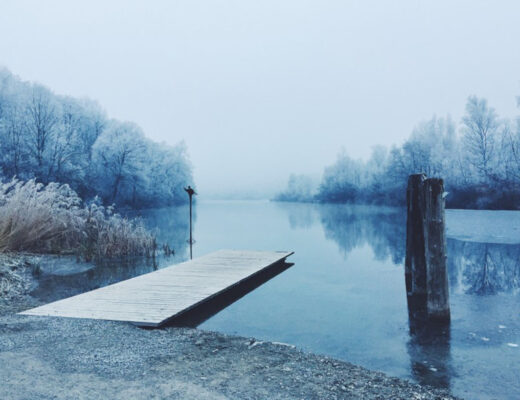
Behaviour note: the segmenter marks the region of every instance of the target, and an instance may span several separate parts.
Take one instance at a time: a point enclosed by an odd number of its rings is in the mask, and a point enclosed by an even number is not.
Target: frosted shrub
[[[74,253],[88,260],[105,257],[120,257],[134,255],[154,256],[155,248],[155,239],[144,227],[140,221],[127,219],[113,212],[113,207],[104,207],[95,203],[85,206],[75,192],[66,184],[51,183],[43,185],[32,180],[24,182],[13,180],[7,183],[0,184],[0,252],[15,251],[25,251],[45,253]]]
[[[67,185],[62,185],[51,183],[45,186],[32,180],[25,182],[13,180],[0,186],[0,251],[21,251],[54,252],[71,249],[78,240],[83,224],[81,216],[81,201],[73,190]]]
[[[126,218],[114,212],[112,207],[104,207],[94,202],[84,209],[85,227],[83,233],[85,238],[81,242],[81,252],[87,261],[93,258],[116,257],[121,257],[129,255],[144,255],[148,257],[154,257],[156,245],[155,239],[146,229],[140,220]]]

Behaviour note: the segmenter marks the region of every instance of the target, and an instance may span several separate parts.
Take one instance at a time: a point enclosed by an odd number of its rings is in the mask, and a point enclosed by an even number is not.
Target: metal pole
[[[188,193],[189,197],[189,204],[190,230],[190,236],[189,240],[190,248],[190,259],[192,259],[193,252],[192,251],[193,242],[192,233],[192,196],[197,193],[195,193],[195,192],[191,186],[189,186],[183,189]]]
[[[192,247],[193,243],[192,236],[192,196],[190,193],[189,197],[190,205],[189,204],[190,218],[190,255],[190,259],[192,259]]]

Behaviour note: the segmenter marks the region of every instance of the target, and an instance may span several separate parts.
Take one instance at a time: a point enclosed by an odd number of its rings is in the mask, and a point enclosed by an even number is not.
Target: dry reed
[[[120,257],[141,255],[151,257],[155,255],[156,246],[154,237],[143,225],[141,221],[128,219],[114,212],[113,207],[104,207],[95,201],[85,206],[76,193],[66,184],[51,183],[44,185],[31,180],[24,182],[15,179],[9,182],[0,184],[0,253],[11,251],[25,251],[39,253],[69,253],[84,257],[88,261],[95,259],[109,257]]]

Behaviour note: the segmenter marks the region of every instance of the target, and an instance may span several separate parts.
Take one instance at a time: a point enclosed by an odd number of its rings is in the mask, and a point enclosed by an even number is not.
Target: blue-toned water
[[[448,261],[452,318],[451,328],[444,334],[427,331],[411,335],[409,327],[403,269],[405,250],[405,216],[402,210],[392,208],[259,202],[201,202],[196,206],[194,230],[194,257],[224,248],[295,251],[289,260],[296,264],[203,323],[200,328],[272,341],[290,343],[308,351],[324,354],[413,381],[450,389],[455,394],[469,399],[520,398],[520,236],[520,212],[448,211]],[[160,267],[187,259],[187,208],[146,211],[142,213],[149,227],[156,228],[160,242],[170,242],[177,251],[176,257],[159,259]],[[46,275],[40,293],[51,293],[67,279],[78,292],[82,280],[98,286],[117,280],[117,273],[110,266],[79,272],[73,277]],[[138,263],[125,268],[120,266],[122,278],[150,271],[152,266]]]
[[[207,253],[220,248],[292,250],[296,252],[290,259],[295,265],[202,324],[201,328],[273,341],[290,343],[309,351],[325,354],[392,375],[451,389],[454,394],[469,398],[520,398],[520,347],[512,347],[520,344],[520,244],[483,243],[448,239],[448,247],[452,317],[451,330],[444,336],[410,335],[404,282],[405,230],[405,214],[400,210],[376,207],[353,207],[337,205],[286,204],[263,202],[219,202],[199,205],[197,211],[195,255]],[[473,212],[472,221],[477,226],[469,231],[482,231],[482,220],[489,224],[489,212]],[[460,212],[448,213],[447,221],[456,226]],[[506,216],[506,223],[519,221]]]

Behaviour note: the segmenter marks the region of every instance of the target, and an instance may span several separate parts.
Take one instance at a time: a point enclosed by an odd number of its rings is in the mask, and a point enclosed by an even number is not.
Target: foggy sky
[[[343,146],[354,157],[367,158],[374,144],[401,144],[420,120],[449,113],[458,123],[468,95],[485,96],[502,117],[519,114],[514,97],[520,94],[520,1],[344,1],[264,0],[208,1],[38,1],[2,0],[0,7],[0,63],[25,80],[38,81],[60,94],[89,97],[98,101],[111,117],[137,122],[152,139],[173,144],[184,139],[189,149],[199,193],[211,196],[224,193],[257,193],[268,196],[283,187],[290,173],[308,173],[318,180],[325,166],[332,163]]]

